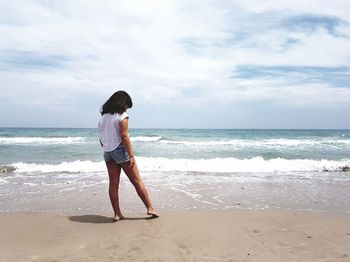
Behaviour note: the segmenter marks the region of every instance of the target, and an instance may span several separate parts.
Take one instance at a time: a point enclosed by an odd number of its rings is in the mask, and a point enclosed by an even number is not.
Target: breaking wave
[[[161,140],[161,143],[168,144],[179,144],[191,146],[216,146],[214,145],[223,146],[234,146],[249,147],[253,146],[257,147],[262,146],[287,146],[285,147],[292,146],[312,146],[335,145],[350,145],[350,140],[346,139],[328,140],[330,139],[324,140],[318,140],[296,139],[276,139],[254,140],[233,139],[229,140],[220,140],[198,141],[181,141]]]
[[[161,140],[163,138],[160,136],[138,136],[134,137],[131,137],[130,140],[136,142],[134,141],[143,142],[153,142]]]
[[[87,140],[86,139],[85,137],[0,137],[0,144],[15,145],[17,144],[22,145],[33,145],[37,144],[42,145],[49,145],[56,144],[60,145],[65,144],[72,144],[83,143]]]
[[[188,172],[232,173],[237,172],[277,172],[320,171],[340,171],[345,167],[350,165],[350,159],[338,160],[339,161],[327,160],[295,159],[288,159],[278,158],[266,160],[261,157],[256,157],[248,159],[225,158],[203,159],[172,159],[157,157],[137,157],[138,165],[141,171],[148,172],[156,171],[159,172],[169,172],[173,171]],[[18,162],[11,165],[14,169],[14,173],[30,173],[37,172],[44,173],[67,172],[77,172],[81,173],[100,172],[106,172],[106,167],[104,161],[73,161],[71,162],[64,162],[57,164],[50,164],[28,163]]]

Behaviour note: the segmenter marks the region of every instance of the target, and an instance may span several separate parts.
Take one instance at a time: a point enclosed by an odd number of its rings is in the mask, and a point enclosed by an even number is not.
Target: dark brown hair
[[[132,108],[133,105],[132,100],[128,93],[124,91],[117,91],[105,102],[101,108],[100,112],[102,116],[103,115],[108,113],[112,114],[117,113],[123,114],[128,108]]]

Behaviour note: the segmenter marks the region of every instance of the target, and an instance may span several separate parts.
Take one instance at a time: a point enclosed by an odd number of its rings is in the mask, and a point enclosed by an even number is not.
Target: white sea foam
[[[0,137],[0,144],[12,144],[10,145],[17,144],[26,144],[33,145],[37,144],[41,145],[60,144],[72,144],[83,143],[87,140],[86,139],[85,137]]]
[[[90,161],[75,161],[71,162],[64,162],[57,164],[44,164],[30,163],[26,163],[20,162],[12,164],[15,168],[15,173],[30,173],[39,172],[44,173],[67,172],[79,172],[83,173],[96,172],[104,171],[106,167],[103,161],[96,162]]]
[[[134,137],[131,137],[130,140],[136,142],[134,141],[143,142],[153,142],[161,140],[162,137],[160,136],[138,136]]]
[[[172,159],[157,157],[158,158],[146,157],[137,157],[138,166],[142,172],[169,172],[173,171],[186,172],[208,172],[219,173],[242,172],[281,172],[314,171],[322,171],[326,170],[333,171],[337,171],[346,166],[350,166],[350,159],[338,160],[339,161],[325,160],[295,159],[290,160],[286,159],[278,158],[266,160],[261,157],[256,157],[248,159],[225,158],[205,159]],[[91,161],[74,161],[72,162],[64,162],[57,164],[15,163],[11,165],[16,168],[15,173],[28,173],[39,172],[43,173],[66,172],[79,172],[83,173],[102,172],[106,171],[105,163],[102,161],[95,162]]]
[[[291,160],[280,158],[266,160],[261,157],[256,157],[248,159],[225,158],[205,159],[180,159],[152,158],[139,157],[139,166],[145,171],[183,171],[223,173],[236,172],[273,172],[277,171],[282,172],[309,171],[337,170],[342,167],[350,164],[350,160],[333,161],[325,160],[295,159]]]
[[[159,142],[166,144],[180,144],[190,146],[216,146],[214,145],[222,146],[226,146],[224,145],[231,146],[249,147],[272,146],[306,146],[339,145],[346,144],[350,145],[350,139],[341,139],[329,140],[331,139],[323,140],[293,139],[280,139],[275,139],[253,140],[236,139],[226,140],[219,140],[197,141],[180,141],[162,140]]]

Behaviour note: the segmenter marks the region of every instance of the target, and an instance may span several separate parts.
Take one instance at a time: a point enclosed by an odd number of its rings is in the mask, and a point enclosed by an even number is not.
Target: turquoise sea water
[[[266,160],[281,158],[290,160],[299,159],[319,160],[323,159],[330,160],[340,160],[350,158],[350,130],[204,130],[182,129],[134,129],[129,132],[134,145],[135,152],[138,156],[147,157],[162,157],[168,159],[184,158],[199,159],[227,158],[248,159],[260,156]],[[101,160],[101,153],[98,142],[98,131],[94,129],[70,129],[0,128],[0,164],[10,164],[18,162],[31,163],[59,163],[66,161],[86,160],[95,161]]]
[[[159,197],[159,207],[166,209],[182,209],[205,208],[223,209],[232,208],[288,208],[300,210],[319,210],[341,212],[350,212],[350,208],[345,198],[350,196],[350,173],[342,171],[346,166],[350,166],[350,130],[216,130],[170,129],[131,129],[130,134],[138,165],[144,178],[149,184],[150,189]],[[65,191],[65,198],[74,198],[77,191],[87,193],[89,188],[97,191],[104,208],[109,208],[101,193],[108,181],[100,147],[98,141],[98,129],[25,128],[0,128],[0,195],[2,199],[0,203],[0,211],[29,210],[56,210],[65,211],[84,206],[81,202],[74,203],[70,209],[62,205],[60,197],[56,196],[56,205],[45,205],[40,200],[44,196],[52,200],[55,193]],[[124,192],[129,192],[127,180]],[[87,208],[93,208],[87,204]]]

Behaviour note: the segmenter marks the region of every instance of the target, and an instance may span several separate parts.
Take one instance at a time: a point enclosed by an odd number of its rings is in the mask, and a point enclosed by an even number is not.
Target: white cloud
[[[0,44],[0,65],[1,97],[17,104],[43,108],[47,105],[69,111],[81,97],[89,97],[98,105],[116,89],[127,89],[142,103],[172,103],[181,105],[194,102],[198,105],[221,101],[227,104],[262,99],[281,101],[292,106],[299,106],[313,103],[312,97],[318,92],[324,105],[339,104],[350,102],[350,88],[332,86],[328,83],[294,83],[289,74],[271,79],[256,77],[242,79],[234,73],[240,65],[273,66],[350,67],[350,25],[341,23],[337,28],[341,37],[334,36],[321,26],[312,31],[292,30],[279,23],[292,15],[311,14],[350,21],[348,1],[281,1],[106,1],[64,1],[24,0],[20,1],[0,3],[0,33],[2,37]],[[194,89],[198,91],[195,97],[185,95]],[[285,44],[292,40],[292,45]]]

